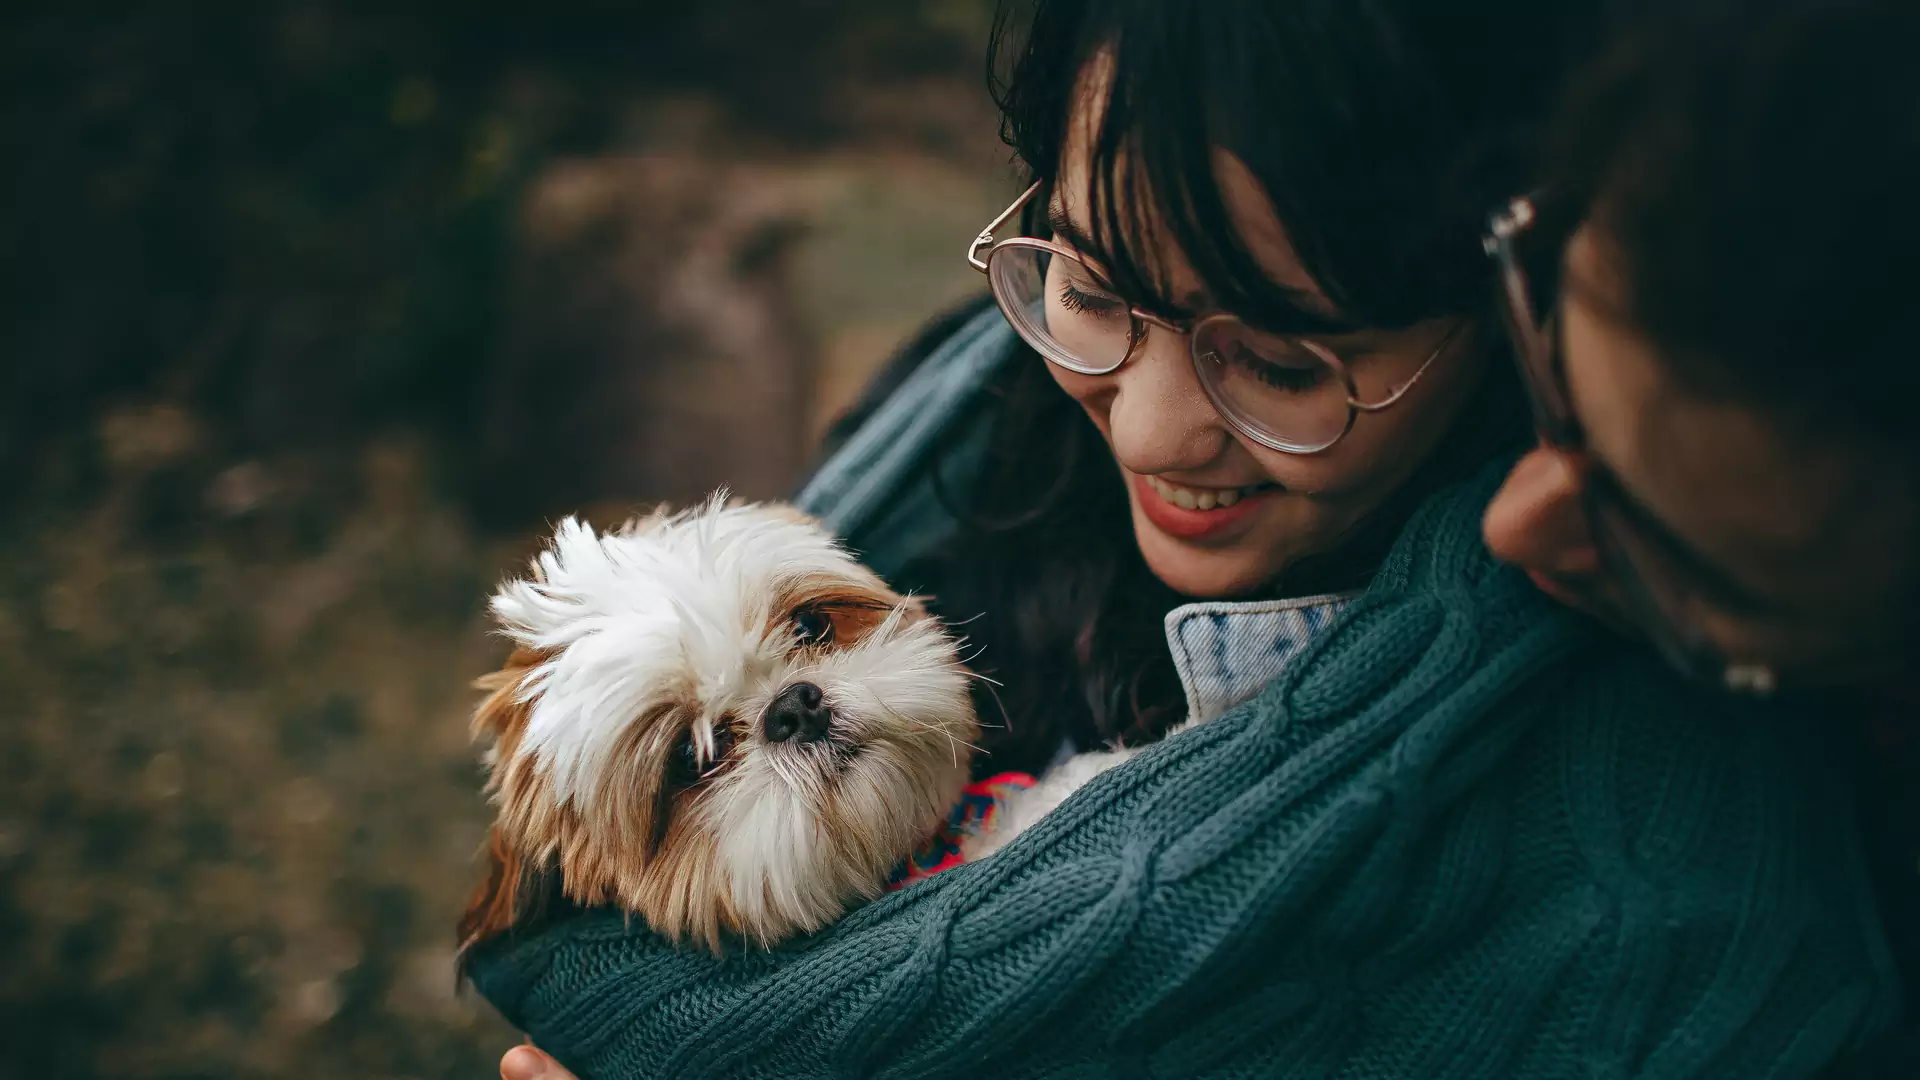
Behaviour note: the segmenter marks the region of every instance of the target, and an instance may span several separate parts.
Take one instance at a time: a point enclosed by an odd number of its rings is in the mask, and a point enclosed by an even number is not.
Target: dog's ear
[[[521,682],[530,671],[548,657],[542,651],[518,645],[499,669],[473,680],[473,687],[489,694],[476,708],[471,724],[473,738],[491,740],[497,745],[502,740],[510,738],[516,743],[523,732],[531,704],[520,699]]]
[[[528,901],[538,901],[546,892],[537,879],[544,878],[543,867],[529,865],[522,853],[504,838],[497,823],[489,832],[486,877],[474,894],[458,925],[459,951],[463,961],[470,946],[513,928],[531,914]],[[532,704],[521,697],[522,681],[546,656],[539,651],[519,646],[499,669],[474,681],[475,688],[487,691],[487,696],[476,709],[471,723],[474,738],[491,743],[489,791],[495,791],[526,727]]]
[[[502,838],[497,826],[490,830],[487,851],[488,872],[483,882],[475,891],[458,925],[459,953],[463,959],[473,945],[512,929],[516,923],[520,912],[524,866],[521,857]]]

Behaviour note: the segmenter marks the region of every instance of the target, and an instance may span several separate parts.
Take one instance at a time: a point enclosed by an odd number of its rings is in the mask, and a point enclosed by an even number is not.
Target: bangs
[[[1479,316],[1487,310],[1492,281],[1479,241],[1486,211],[1527,184],[1513,152],[1528,124],[1484,124],[1475,113],[1487,75],[1474,76],[1465,102],[1434,55],[1465,52],[1446,64],[1462,70],[1486,61],[1451,36],[1485,32],[1474,20],[1443,20],[1424,29],[1423,50],[1410,46],[1411,28],[1370,6],[1310,0],[1288,3],[1079,2],[1040,3],[1010,78],[997,88],[1005,138],[1039,180],[1057,183],[1076,111],[1093,107],[1101,116],[1088,153],[1090,255],[1104,263],[1118,292],[1148,310],[1171,316],[1193,316],[1190,298],[1175,295],[1162,254],[1178,251],[1199,278],[1211,304],[1273,332],[1327,334],[1367,328],[1395,329],[1438,316]],[[1221,189],[1215,152],[1234,154],[1260,185],[1303,268],[1330,303],[1275,282],[1247,248]],[[1025,224],[1030,234],[1045,235],[1045,208],[1037,199]]]

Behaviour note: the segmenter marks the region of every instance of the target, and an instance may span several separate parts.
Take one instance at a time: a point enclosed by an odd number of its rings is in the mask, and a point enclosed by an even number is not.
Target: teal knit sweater
[[[1477,537],[1491,478],[1438,497],[1409,524],[1370,589],[1251,702],[1104,775],[1000,854],[886,896],[820,934],[765,953],[742,946],[723,959],[669,945],[611,911],[582,913],[477,951],[469,970],[477,987],[515,1023],[585,1078],[922,1076],[1803,1077],[1888,1021],[1897,1005],[1832,747],[1812,716],[1731,703],[1679,685],[1641,650],[1587,629],[1491,561]],[[953,525],[927,480],[930,463],[961,476],[991,433],[980,391],[1000,364],[1022,360],[1008,326],[988,307],[958,322],[815,478],[800,498],[891,576]]]
[[[886,1076],[1805,1077],[1890,1019],[1896,1001],[1833,755],[1810,718],[1732,704],[1678,685],[1642,651],[1585,629],[1490,560],[1477,538],[1483,484],[1443,494],[1415,516],[1367,593],[1253,701],[1100,777],[997,857],[942,874],[855,911],[828,931],[767,953],[742,947],[723,958],[671,946],[613,912],[588,912],[479,951],[471,971],[477,988],[541,1046],[587,1078]]]

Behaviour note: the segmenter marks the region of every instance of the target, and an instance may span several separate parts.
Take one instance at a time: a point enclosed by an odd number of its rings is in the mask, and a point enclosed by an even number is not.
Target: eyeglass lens
[[[1201,321],[1192,331],[1191,351],[1197,373],[1209,395],[1235,423],[1253,431],[1259,439],[1299,452],[1320,449],[1338,439],[1350,422],[1349,388],[1339,368],[1318,351],[1295,339],[1262,333],[1229,316],[1214,316]],[[989,255],[989,278],[1000,302],[1018,332],[1048,360],[1080,374],[1107,374],[1122,365],[1138,333],[1129,305],[1081,261],[1041,247],[1005,243]]]

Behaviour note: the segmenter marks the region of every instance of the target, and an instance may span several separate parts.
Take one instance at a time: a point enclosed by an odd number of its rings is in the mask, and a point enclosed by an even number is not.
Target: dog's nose
[[[812,683],[803,682],[792,685],[780,693],[765,711],[763,719],[765,738],[773,743],[791,740],[812,741],[823,738],[827,735],[832,716],[831,710],[824,702],[820,688]]]

